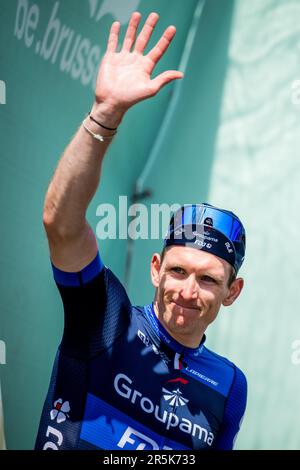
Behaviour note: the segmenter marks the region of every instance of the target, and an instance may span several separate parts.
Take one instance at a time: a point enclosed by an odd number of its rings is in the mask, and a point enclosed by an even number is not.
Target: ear
[[[161,263],[161,261],[160,254],[156,253],[154,253],[151,260],[151,277],[152,283],[155,288],[157,288],[159,284],[159,274]]]
[[[225,306],[230,306],[237,298],[240,294],[243,288],[244,284],[244,280],[241,278],[236,278],[232,283],[230,287],[229,286],[228,294],[225,298],[222,303]]]

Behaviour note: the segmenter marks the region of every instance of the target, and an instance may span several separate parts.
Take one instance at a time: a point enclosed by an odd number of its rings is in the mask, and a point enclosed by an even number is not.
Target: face
[[[225,260],[206,252],[191,247],[179,246],[167,247],[162,263],[159,254],[154,254],[151,263],[151,275],[153,284],[156,288],[154,306],[155,312],[160,321],[173,338],[182,344],[191,347],[197,347],[208,325],[215,320],[221,305],[227,306],[231,305],[241,292],[243,285],[243,280],[239,277],[228,287],[228,281],[231,271],[231,266]]]

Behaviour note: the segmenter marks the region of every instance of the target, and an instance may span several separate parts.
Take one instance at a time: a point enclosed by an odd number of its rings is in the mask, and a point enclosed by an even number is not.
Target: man
[[[44,212],[44,223],[48,237],[54,276],[64,304],[65,324],[63,336],[54,365],[51,381],[42,416],[36,444],[36,449],[231,449],[246,405],[246,381],[244,375],[235,365],[205,348],[205,329],[216,317],[221,305],[231,305],[241,292],[244,283],[236,274],[243,260],[245,244],[243,225],[233,214],[205,204],[184,207],[172,218],[162,255],[154,254],[151,263],[151,277],[156,291],[153,305],[133,308],[121,283],[101,261],[95,236],[85,218],[88,205],[98,186],[102,161],[108,145],[128,108],[140,101],[154,95],[167,83],[183,76],[179,71],[166,71],[151,81],[150,75],[175,35],[175,27],[169,26],[154,48],[148,54],[142,55],[159,17],[156,13],[150,14],[137,38],[136,33],[141,15],[135,11],[131,17],[121,51],[117,53],[119,22],[112,23],[106,53],[101,63],[97,79],[94,104],[89,117],[85,119],[61,158],[47,193]]]

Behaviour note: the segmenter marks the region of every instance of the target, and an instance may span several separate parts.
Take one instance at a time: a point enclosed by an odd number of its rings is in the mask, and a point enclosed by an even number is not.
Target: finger
[[[166,51],[170,44],[176,33],[176,28],[173,26],[169,26],[165,31],[160,39],[155,46],[151,49],[147,55],[150,58],[154,66],[158,62]]]
[[[136,36],[136,32],[141,18],[141,14],[138,12],[134,12],[131,16],[131,17],[126,33],[125,37],[123,42],[122,51],[130,51],[132,46],[133,46]]]
[[[184,75],[182,72],[174,70],[170,70],[159,74],[155,79],[151,80],[151,84],[153,92],[153,94],[155,94],[164,86],[174,80],[179,79],[184,77]]]
[[[160,16],[156,13],[151,13],[148,17],[137,39],[134,50],[139,53],[143,53],[143,52],[147,45],[149,41],[159,17]]]
[[[107,52],[115,52],[118,46],[118,40],[120,28],[120,22],[116,21],[114,21],[111,27],[107,45]]]

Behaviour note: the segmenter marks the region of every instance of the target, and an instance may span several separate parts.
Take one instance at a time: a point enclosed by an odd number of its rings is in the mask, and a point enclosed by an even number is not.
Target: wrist
[[[98,122],[103,124],[103,126],[110,128],[117,128],[120,124],[125,113],[125,111],[110,104],[104,103],[99,103],[95,102],[92,107],[90,113],[93,118]]]

